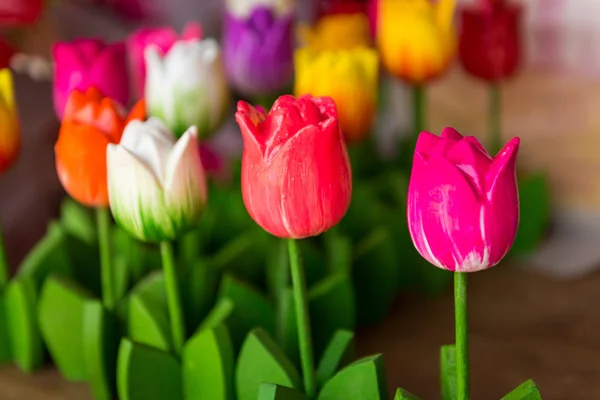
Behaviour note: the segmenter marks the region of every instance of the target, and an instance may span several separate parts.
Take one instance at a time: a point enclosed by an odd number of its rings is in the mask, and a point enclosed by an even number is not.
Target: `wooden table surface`
[[[540,387],[545,400],[600,400],[600,311],[596,309],[600,295],[600,272],[580,281],[563,282],[546,279],[520,268],[506,265],[470,276],[469,291],[471,346],[472,400],[497,400],[524,380],[532,377]],[[439,399],[439,371],[438,362],[439,346],[453,341],[453,313],[452,292],[430,300],[420,295],[408,295],[398,299],[394,310],[384,323],[359,331],[358,351],[364,355],[381,352],[385,354],[390,390],[400,385],[427,400]],[[5,367],[0,370],[0,400],[86,400],[91,398],[86,385],[65,383],[54,369],[49,368],[32,376],[25,375],[13,367]]]

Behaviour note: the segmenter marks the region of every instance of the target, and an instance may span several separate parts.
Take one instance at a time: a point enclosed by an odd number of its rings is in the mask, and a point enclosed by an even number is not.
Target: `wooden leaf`
[[[442,400],[455,400],[457,396],[456,369],[455,360],[455,345],[445,345],[441,347],[441,384]]]
[[[228,326],[230,318],[232,317],[234,308],[235,307],[232,301],[227,298],[225,298],[218,301],[218,302],[208,314],[198,328],[197,332],[201,330],[207,329],[211,329],[221,324]]]
[[[278,308],[278,323],[277,342],[295,366],[300,366],[300,358],[296,322],[295,306],[292,289],[288,287],[283,293],[282,297],[279,301]]]
[[[340,273],[339,274],[331,275],[322,280],[311,288],[308,295],[313,337],[313,344],[315,355],[319,357],[335,332],[339,329],[344,329],[353,330],[356,324],[355,303],[355,299],[353,285],[348,275]]]
[[[159,349],[168,352],[172,350],[172,341],[166,297],[164,277],[162,272],[156,271],[146,277],[135,286],[130,295],[127,302],[128,306],[127,319],[127,332],[128,336],[132,341]]]
[[[10,342],[13,360],[20,369],[26,372],[30,373],[41,367],[44,361],[44,348],[37,320],[37,299],[36,284],[31,278],[21,277],[17,277],[9,282],[3,294],[4,304],[6,315],[6,325]]]
[[[214,327],[201,330],[197,333],[185,344],[182,354],[182,373],[184,398],[190,400],[200,399],[223,400],[231,400],[235,398],[233,382],[234,378],[234,355],[230,337],[225,325],[220,324]]]
[[[7,312],[5,303],[6,303],[4,296],[0,296],[0,366],[8,363],[12,361],[11,346],[9,334],[10,330],[7,324]]]
[[[162,265],[160,253],[156,245],[145,244],[133,238],[124,230],[115,224],[111,230],[114,249],[114,253],[119,255],[125,258],[127,267],[131,282],[136,283],[140,281],[149,273],[153,271],[161,271]]]
[[[352,331],[344,330],[338,330],[332,337],[321,358],[317,370],[317,380],[319,387],[323,387],[323,385],[341,369],[355,360],[355,353],[354,334]]]
[[[417,396],[404,389],[400,388],[399,387],[395,395],[394,400],[422,400]]]
[[[308,400],[308,397],[302,392],[298,390],[289,388],[287,387],[269,383],[262,383],[259,388],[258,395],[258,400]]]
[[[117,363],[117,392],[120,400],[183,400],[183,395],[181,381],[181,369],[179,363],[169,354],[157,349],[133,342],[127,339],[123,339],[119,347]]]
[[[325,384],[318,396],[318,400],[386,400],[389,398],[387,390],[384,361],[382,355],[374,355],[357,361],[338,372],[334,377]]]
[[[65,235],[65,244],[69,260],[71,267],[72,279],[93,293],[97,297],[101,297],[101,285],[100,264],[99,249],[97,243],[91,244],[86,243],[82,239],[67,232]]]
[[[66,231],[89,245],[96,245],[97,241],[97,231],[92,210],[80,204],[68,196],[61,202],[60,222]]]
[[[243,344],[238,360],[235,379],[238,400],[256,400],[258,395],[259,388],[262,383],[269,383],[276,384],[292,388],[301,388],[301,382],[299,373],[283,352],[269,336],[265,330],[259,328],[251,331],[248,335]]]
[[[75,283],[63,277],[51,276],[46,281],[41,292],[38,309],[38,320],[42,336],[47,346],[51,356],[62,376],[69,381],[85,381],[88,376],[84,356],[83,333],[83,325],[84,305],[86,301],[92,298],[91,294],[86,291]]]
[[[28,254],[22,263],[18,271],[17,276],[22,276],[32,279],[36,286],[36,292],[40,288],[49,274],[54,274],[70,276],[72,271],[67,249],[67,238],[65,233],[58,223],[52,223],[49,228],[46,234],[35,246]]]
[[[519,386],[507,395],[501,399],[503,400],[542,400],[542,397],[537,386],[534,381],[530,379]]]
[[[115,316],[107,311],[99,300],[89,300],[84,304],[83,327],[83,353],[88,375],[88,381],[95,400],[112,400],[116,392],[116,358],[119,340],[118,325]]]
[[[225,275],[223,279],[220,291],[220,298],[228,298],[234,303],[234,310],[228,324],[230,333],[235,350],[239,349],[247,333],[254,328],[261,327],[270,333],[274,332],[275,317],[275,313],[272,305],[260,292],[249,285],[240,281],[229,275]]]
[[[220,275],[215,269],[209,260],[202,258],[197,260],[187,268],[181,285],[182,293],[182,299],[184,307],[188,332],[194,331],[215,303],[219,283]]]

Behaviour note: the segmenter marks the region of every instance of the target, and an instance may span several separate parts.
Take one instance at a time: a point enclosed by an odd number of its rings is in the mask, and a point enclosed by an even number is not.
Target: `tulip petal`
[[[417,152],[414,162],[410,181],[408,203],[408,217],[410,234],[419,253],[432,264],[440,268],[460,272],[472,272],[489,267],[490,255],[489,243],[485,241],[486,226],[484,205],[477,198],[471,186],[461,171],[447,160],[437,155],[432,155],[426,160]]]
[[[417,140],[415,151],[416,153],[420,153],[422,155],[426,158],[431,155],[439,155],[443,156],[447,153],[448,149],[452,147],[456,142],[456,141],[441,137],[429,132],[425,131],[421,132]]]
[[[441,137],[448,140],[459,141],[464,137],[455,129],[451,127],[446,127],[442,130]]]
[[[163,190],[153,173],[131,153],[124,147],[116,145],[109,145],[107,149],[108,181],[108,190],[111,210],[116,222],[136,238],[143,241],[153,241],[172,240],[176,238],[176,233],[163,197]]]
[[[169,158],[166,168],[166,178],[164,186],[165,201],[173,224],[177,232],[181,232],[197,223],[205,207],[207,194],[205,174],[202,166],[197,139],[197,131],[196,127],[190,127],[183,135],[174,146]]]
[[[491,164],[492,159],[487,153],[483,152],[477,147],[472,145],[470,141],[465,138],[457,142],[453,147],[448,150],[445,158],[456,166],[466,175],[467,179],[472,186],[474,191],[478,197],[485,198],[485,176]]]
[[[265,118],[266,118],[265,114],[256,108],[243,101],[238,101],[237,111],[235,115],[237,123],[239,124],[244,142],[244,151],[251,149],[258,151],[261,157],[263,157],[264,149],[264,142],[265,136],[263,131]]]
[[[12,112],[16,111],[15,110],[14,90],[12,73],[10,69],[5,68],[0,70],[0,100],[5,107]]]
[[[80,89],[86,89],[90,86],[94,86],[106,97],[110,98],[124,106],[129,102],[129,83],[127,71],[126,54],[126,48],[124,43],[117,43],[106,46],[91,62],[92,64],[88,71],[86,87]]]

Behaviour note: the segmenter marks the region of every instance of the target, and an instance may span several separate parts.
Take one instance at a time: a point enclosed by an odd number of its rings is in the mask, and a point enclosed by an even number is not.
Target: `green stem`
[[[290,260],[290,269],[292,281],[293,293],[298,334],[299,347],[304,383],[305,391],[308,397],[312,399],[316,393],[316,377],[314,369],[313,353],[310,322],[308,306],[308,298],[304,273],[296,240],[294,239],[288,239],[288,248]]]
[[[497,154],[502,148],[501,116],[501,89],[499,84],[492,84],[490,87],[490,150],[493,155]]]
[[[114,273],[112,261],[110,229],[111,219],[110,210],[105,207],[96,207],[97,227],[98,240],[100,255],[101,271],[102,293],[103,301],[106,309],[112,311],[116,306]]]
[[[468,327],[467,304],[467,273],[454,272],[454,279],[455,315],[455,320],[456,338],[455,342],[456,350],[456,358],[457,400],[469,400],[469,363],[468,340]]]
[[[185,339],[185,329],[181,299],[179,287],[179,282],[174,260],[172,243],[168,241],[163,241],[160,245],[161,255],[166,288],[167,303],[169,312],[173,340],[174,350],[177,355],[180,355]]]
[[[413,113],[414,134],[415,140],[421,132],[426,129],[426,117],[427,113],[426,109],[427,103],[425,85],[414,85],[413,88]]]
[[[187,264],[191,264],[198,256],[198,249],[199,245],[197,232],[195,230],[187,233],[181,237],[179,241],[180,251],[180,256],[183,261]]]

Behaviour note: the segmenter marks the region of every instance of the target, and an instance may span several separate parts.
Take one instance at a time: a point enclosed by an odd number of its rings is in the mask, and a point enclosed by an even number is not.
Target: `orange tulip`
[[[13,90],[13,83],[10,69],[0,69],[0,173],[8,169],[17,158],[20,148],[21,141],[20,138],[20,127]]]
[[[55,149],[56,165],[58,177],[67,193],[77,201],[88,206],[97,207],[105,207],[109,205],[107,182],[107,174],[106,151],[109,143],[119,143],[124,129],[126,118],[126,112],[118,102],[104,96],[95,88],[90,88],[86,92],[74,91],[69,96]]]

